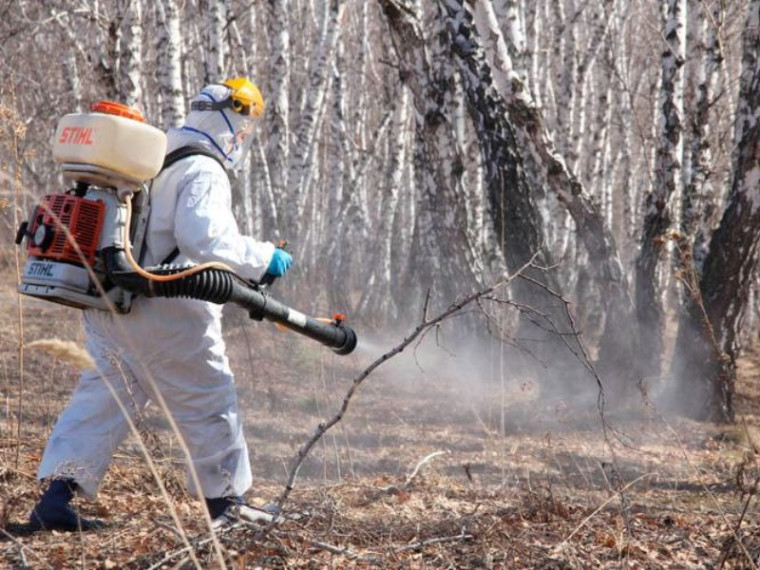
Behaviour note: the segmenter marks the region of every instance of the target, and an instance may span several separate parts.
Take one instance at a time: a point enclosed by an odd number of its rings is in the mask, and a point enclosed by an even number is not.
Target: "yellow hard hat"
[[[255,118],[259,117],[264,113],[265,105],[261,92],[256,85],[246,78],[241,77],[228,79],[222,83],[233,91],[230,96],[232,103],[232,109],[241,114]]]

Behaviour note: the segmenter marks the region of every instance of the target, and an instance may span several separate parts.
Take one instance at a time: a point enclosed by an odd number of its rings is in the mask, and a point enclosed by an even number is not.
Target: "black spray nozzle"
[[[229,301],[237,304],[249,310],[251,317],[258,320],[265,319],[278,323],[293,331],[318,341],[334,350],[338,355],[347,355],[355,349],[357,342],[357,337],[354,331],[341,321],[336,320],[327,322],[306,315],[274,299],[270,296],[257,289],[235,281]]]
[[[358,340],[354,330],[341,323],[336,327],[343,330],[345,334],[345,339],[342,345],[332,347],[332,350],[339,355],[346,355],[351,353],[356,348]]]

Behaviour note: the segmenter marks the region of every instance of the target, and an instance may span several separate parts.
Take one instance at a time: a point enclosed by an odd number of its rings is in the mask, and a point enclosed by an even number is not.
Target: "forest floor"
[[[76,500],[81,513],[108,521],[107,529],[88,533],[29,533],[25,523],[40,490],[34,474],[48,434],[75,384],[78,372],[66,359],[30,349],[23,354],[23,384],[19,375],[19,307],[13,282],[0,283],[0,501],[0,568],[220,568],[219,551],[229,568],[757,568],[760,563],[760,519],[755,495],[760,463],[760,367],[760,354],[750,353],[740,362],[736,426],[702,424],[664,415],[640,402],[606,415],[606,430],[597,410],[578,412],[560,400],[544,405],[534,386],[524,379],[488,380],[468,363],[460,367],[453,352],[429,342],[406,351],[372,373],[356,393],[344,418],[318,442],[304,462],[293,490],[283,507],[284,519],[264,537],[260,527],[240,527],[218,534],[219,548],[215,548],[197,500],[186,495],[179,446],[159,412],[147,413],[140,423],[141,435],[178,518],[174,520],[134,436],[117,453],[95,503]],[[231,314],[225,331],[245,419],[255,481],[245,500],[256,506],[275,500],[284,488],[290,463],[320,423],[334,416],[354,378],[383,351],[364,342],[352,356],[338,357],[313,342]],[[26,298],[22,305],[24,341],[55,338],[84,343],[78,311]],[[391,348],[409,333],[405,329],[379,345]]]

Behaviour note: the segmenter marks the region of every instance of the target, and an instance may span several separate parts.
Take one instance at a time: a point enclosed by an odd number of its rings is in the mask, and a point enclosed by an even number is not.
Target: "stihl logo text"
[[[92,136],[93,128],[69,127],[65,127],[62,131],[59,140],[60,143],[64,143],[80,145],[93,145]]]
[[[30,264],[25,273],[29,276],[33,276],[54,277],[53,270],[53,263],[44,263],[36,262],[31,264]]]

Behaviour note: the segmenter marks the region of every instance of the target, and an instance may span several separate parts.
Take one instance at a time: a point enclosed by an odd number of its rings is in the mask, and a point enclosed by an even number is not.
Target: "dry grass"
[[[95,368],[95,362],[85,348],[72,341],[66,341],[54,338],[36,340],[25,345],[26,349],[30,350],[39,351],[46,354],[50,357],[75,368],[83,370]]]
[[[582,414],[558,404],[541,407],[533,386],[517,381],[498,386],[417,366],[413,354],[403,354],[398,363],[376,373],[362,387],[343,422],[311,451],[285,509],[287,519],[263,539],[253,528],[238,528],[219,536],[228,568],[306,568],[370,566],[401,568],[718,568],[754,568],[760,555],[758,516],[752,484],[760,469],[750,441],[758,424],[758,368],[752,355],[742,362],[739,407],[748,428],[701,425],[677,419],[665,420],[643,408],[609,415],[618,437],[606,442],[595,413]],[[49,429],[76,380],[76,366],[48,353],[29,349],[25,367],[26,389],[17,418],[18,366],[14,335],[17,300],[11,282],[0,287],[3,334],[0,344],[0,388],[3,394],[0,446],[0,490],[5,538],[0,543],[0,567],[115,568],[194,567],[155,480],[158,475],[203,568],[220,566],[196,500],[186,495],[178,445],[158,412],[140,419],[140,435],[157,469],[152,474],[133,436],[116,456],[96,503],[80,503],[83,513],[102,517],[110,523],[108,530],[77,536],[49,533],[25,534],[23,524],[39,490],[33,475]],[[280,334],[267,324],[251,324],[232,313],[226,333],[246,421],[256,483],[247,498],[254,505],[270,501],[281,492],[289,461],[315,427],[337,409],[352,378],[372,357],[360,354],[341,359],[297,336]],[[29,300],[24,309],[27,346],[51,332],[81,347],[83,339],[77,311]]]
[[[505,376],[505,382],[439,364],[451,356],[446,350],[403,353],[363,383],[342,421],[322,438],[303,462],[295,488],[284,507],[285,520],[263,538],[259,528],[240,527],[219,535],[215,546],[198,502],[185,491],[182,455],[175,435],[157,410],[139,417],[135,432],[115,457],[96,502],[77,504],[85,515],[102,517],[110,524],[106,530],[88,534],[28,533],[24,524],[40,490],[34,473],[50,430],[75,384],[79,369],[91,366],[77,310],[17,297],[14,271],[4,271],[0,290],[0,568],[218,568],[271,568],[376,567],[403,568],[756,568],[760,562],[760,531],[757,502],[760,367],[754,353],[742,360],[737,407],[742,423],[736,426],[700,425],[676,418],[666,419],[639,402],[607,416],[615,431],[605,433],[597,411],[570,408],[565,401],[542,405],[538,387],[528,379]],[[308,341],[229,312],[226,337],[245,417],[255,482],[246,499],[253,504],[267,503],[281,494],[291,460],[318,425],[334,415],[353,380],[379,353],[358,352],[343,359]],[[0,194],[1,233],[12,236],[14,206],[9,185]],[[0,267],[13,268],[16,252],[9,247],[0,249]],[[397,344],[409,331],[396,331],[386,346]]]

